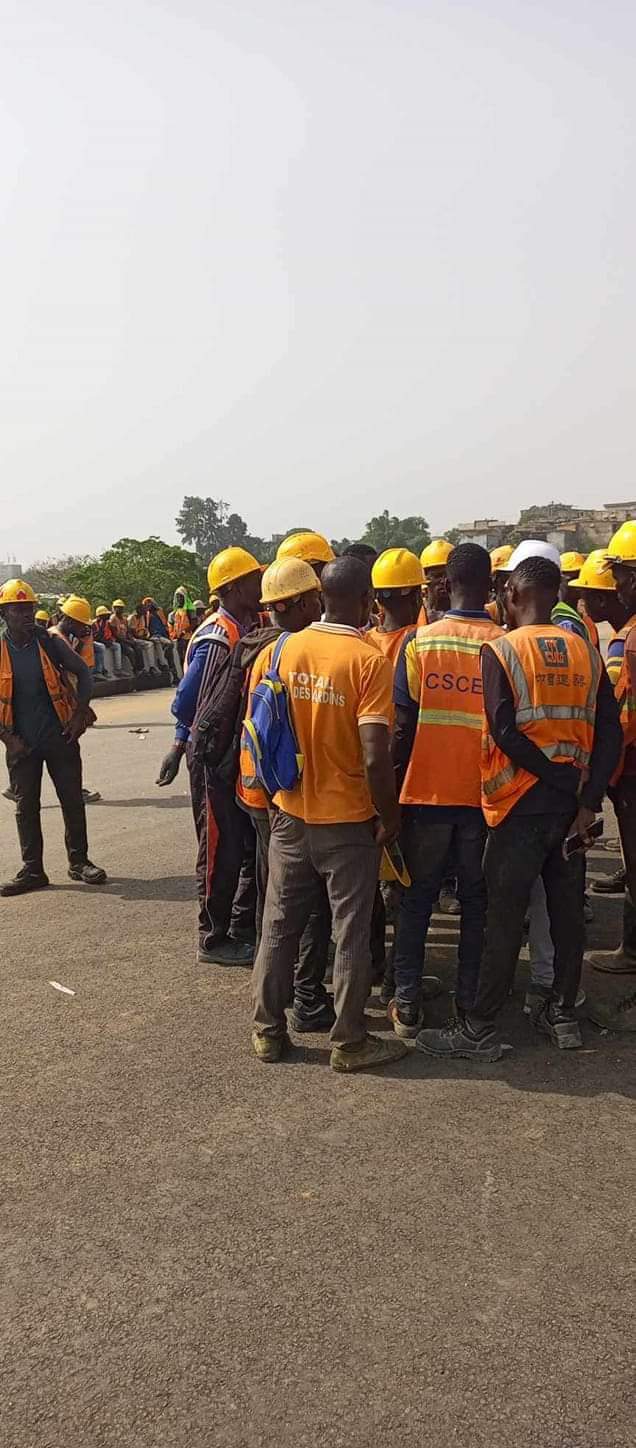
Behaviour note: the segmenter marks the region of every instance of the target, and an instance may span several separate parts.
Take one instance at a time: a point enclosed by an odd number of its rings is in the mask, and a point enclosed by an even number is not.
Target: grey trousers
[[[285,1028],[285,1009],[292,1001],[294,972],[300,940],[310,914],[318,907],[322,881],[326,887],[332,914],[332,932],[336,947],[333,974],[334,1002],[336,1020],[331,1032],[332,1044],[356,1045],[366,1038],[365,1009],[371,978],[370,927],[378,876],[380,850],[374,839],[372,821],[339,824],[309,825],[278,810],[272,819],[269,858],[269,874],[260,943],[253,970],[254,1026],[260,1034],[281,1035]]]

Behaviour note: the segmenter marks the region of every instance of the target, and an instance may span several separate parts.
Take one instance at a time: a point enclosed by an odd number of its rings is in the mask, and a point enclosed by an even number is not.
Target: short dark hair
[[[519,563],[510,576],[511,582],[524,589],[531,589],[543,595],[553,594],[556,602],[561,582],[561,574],[557,565],[549,559],[539,556],[533,556]]]
[[[355,542],[347,545],[343,551],[341,556],[355,557],[363,562],[373,564],[379,556],[377,550],[370,545],[362,542]]]
[[[342,556],[327,564],[321,573],[321,590],[326,600],[341,601],[361,600],[370,590],[370,576],[368,566],[356,557]]]
[[[456,545],[448,559],[446,566],[446,573],[450,587],[482,588],[487,592],[490,586],[491,576],[491,562],[489,553],[480,545],[469,542]]]

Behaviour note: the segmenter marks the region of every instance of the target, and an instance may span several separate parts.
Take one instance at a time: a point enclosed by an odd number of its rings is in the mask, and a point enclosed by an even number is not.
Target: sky
[[[591,507],[634,496],[636,236],[636,10],[629,0],[467,0],[108,0],[0,0],[0,555],[27,563],[70,553],[98,553],[120,536],[177,538],[174,521],[184,493],[224,498],[262,536],[303,522],[335,537],[356,536],[374,513],[423,514],[436,532],[478,516],[516,518],[521,507],[554,499]]]

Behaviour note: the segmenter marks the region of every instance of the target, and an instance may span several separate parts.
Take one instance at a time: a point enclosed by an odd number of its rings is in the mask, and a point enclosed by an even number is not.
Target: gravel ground
[[[464,1446],[468,1448],[622,1448],[633,1442],[628,1228],[633,1177],[634,1042],[586,1027],[584,1051],[563,1057],[537,1036],[521,1012],[524,966],[503,1025],[515,1051],[495,1066],[443,1065],[413,1052],[390,1072],[347,1079],[330,1073],[325,1038],[311,1037],[280,1067],[265,1067],[249,1054],[249,974],[194,965],[193,834],[185,776],[164,792],[153,786],[160,759],[170,740],[168,692],[100,702],[99,725],[83,743],[86,782],[104,794],[89,816],[92,857],[110,873],[104,890],[72,885],[66,878],[60,815],[47,785],[44,818],[51,891],[0,903],[6,945],[4,1061],[0,1123],[2,1164],[1,1281],[2,1441],[12,1448],[53,1448],[123,1444],[135,1448],[255,1448]],[[434,965],[451,985],[457,924],[441,915],[433,923]],[[596,900],[592,944],[618,943],[621,901]],[[18,863],[12,806],[0,800],[3,874]],[[616,997],[636,981],[612,982],[586,972],[587,990]],[[618,856],[597,849],[590,873],[614,871]],[[67,997],[50,986],[52,979],[76,991]],[[387,1024],[375,1009],[369,1021],[382,1030]]]

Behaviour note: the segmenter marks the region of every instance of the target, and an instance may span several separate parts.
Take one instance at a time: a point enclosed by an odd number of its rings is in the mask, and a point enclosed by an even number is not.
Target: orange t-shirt
[[[410,624],[391,631],[384,631],[379,628],[374,628],[365,633],[365,638],[375,644],[389,660],[393,668],[395,668],[404,639],[410,633],[415,632],[415,625]]]
[[[393,673],[388,659],[355,628],[320,622],[288,637],[283,647],[279,665],[280,675],[288,690],[290,715],[304,764],[301,781],[292,791],[279,791],[273,802],[285,811],[312,824],[342,823],[368,820],[376,814],[365,777],[359,727],[365,723],[391,726],[393,715]],[[254,687],[271,662],[271,646],[256,659],[250,683]]]

